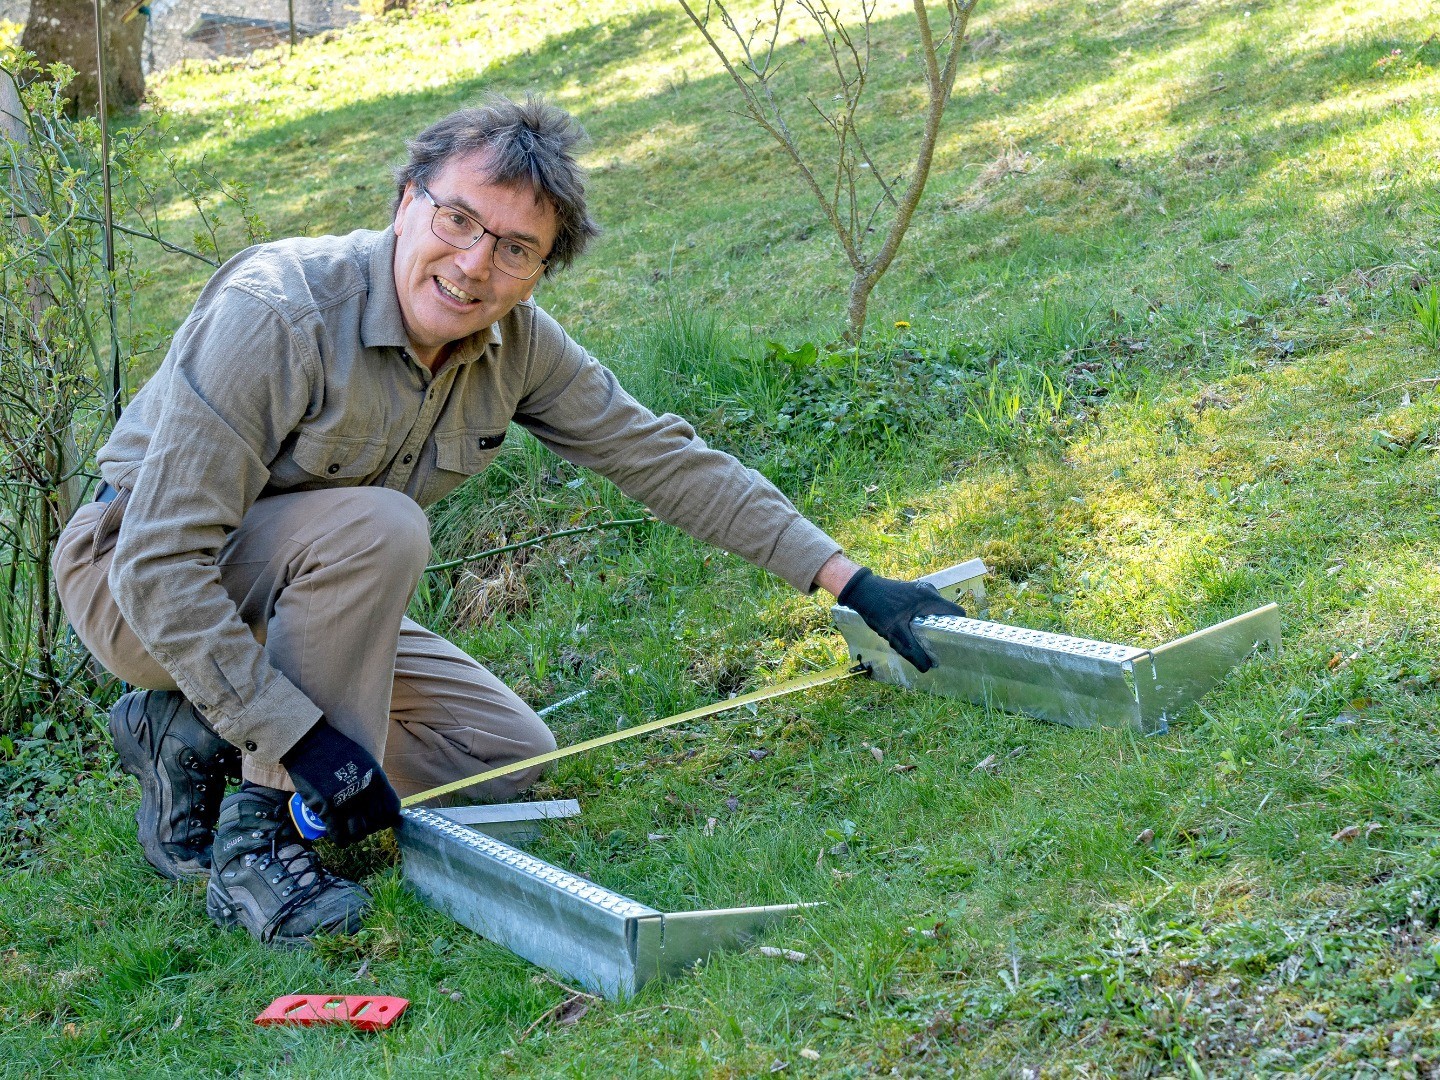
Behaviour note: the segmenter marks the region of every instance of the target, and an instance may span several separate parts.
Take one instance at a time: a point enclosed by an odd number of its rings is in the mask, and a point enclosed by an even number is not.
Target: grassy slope
[[[156,882],[133,847],[129,788],[102,778],[80,791],[69,820],[0,883],[0,966],[8,988],[0,1070],[278,1074],[754,1075],[783,1060],[793,1073],[1242,1073],[1259,1066],[1315,1074],[1428,1060],[1437,1050],[1434,661],[1436,442],[1435,354],[1414,334],[1410,281],[1436,275],[1440,193],[1429,146],[1440,58],[1422,18],[1404,4],[1063,4],[1018,0],[986,6],[970,33],[989,44],[963,68],[940,159],[909,250],[873,302],[879,337],[902,318],[916,347],[996,358],[1004,380],[1044,371],[1071,391],[1065,422],[1003,431],[962,419],[904,445],[835,441],[818,453],[768,436],[787,378],[760,370],[752,430],[723,423],[744,393],[717,389],[723,365],[697,358],[667,378],[684,333],[702,354],[834,332],[841,306],[835,250],[760,138],[728,116],[724,86],[673,8],[633,4],[469,5],[379,25],[254,66],[172,76],[158,90],[177,123],[178,149],[249,185],[277,234],[376,225],[400,135],[486,88],[544,88],[591,128],[597,211],[610,230],[595,254],[542,298],[583,339],[668,403],[721,407],[705,430],[758,456],[849,547],[881,569],[916,573],[984,551],[997,567],[992,615],[1114,640],[1160,641],[1273,598],[1284,608],[1288,649],[1281,661],[1244,670],[1157,741],[1063,729],[862,684],[792,699],[731,720],[566,763],[541,791],[581,797],[587,814],[537,849],[662,908],[816,899],[832,903],[774,941],[811,954],[806,964],[732,955],[625,1005],[597,1005],[574,1026],[530,1025],[564,995],[517,960],[423,909],[381,871],[373,927],[307,956],[277,956],[207,926],[198,890]],[[578,542],[465,579],[452,602],[496,610],[462,626],[462,641],[538,704],[589,685],[594,694],[556,719],[564,743],[835,657],[822,608],[663,528]],[[625,507],[614,491],[517,444],[492,474],[436,513],[442,549]],[[403,993],[415,1012],[389,1037],[251,1030],[246,1021],[275,993],[317,989]],[[880,99],[898,104],[906,22],[897,16],[882,30]],[[643,335],[635,327],[665,309],[713,313],[719,332],[684,318]],[[1104,367],[1108,403],[1083,402],[1085,359]],[[177,287],[152,302],[156,320],[175,320],[194,294]],[[828,852],[849,821],[849,854]]]

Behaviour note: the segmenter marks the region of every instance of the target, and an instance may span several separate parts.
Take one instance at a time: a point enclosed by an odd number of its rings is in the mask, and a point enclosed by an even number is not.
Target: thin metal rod
[[[423,791],[402,799],[401,806],[408,807],[457,790],[522,771],[576,754],[681,723],[827,684],[868,672],[864,666],[841,664],[817,672],[709,705],[638,725],[502,766]]]
[[[103,238],[108,316],[111,335],[111,370],[113,395],[112,406],[115,422],[121,418],[123,391],[120,347],[114,281],[115,261],[107,95],[106,90],[105,37],[102,12],[102,0],[94,0],[97,91],[101,146],[101,164],[103,199]]]
[[[537,710],[537,716],[544,717],[586,697],[591,693],[591,689],[583,689],[563,699],[543,708]]]
[[[289,43],[292,53],[297,43],[294,5],[294,0],[288,0],[289,28]]]

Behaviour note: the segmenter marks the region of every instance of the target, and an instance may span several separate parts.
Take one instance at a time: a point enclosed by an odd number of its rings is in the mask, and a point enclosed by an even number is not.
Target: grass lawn
[[[535,794],[580,799],[584,816],[553,827],[532,851],[663,910],[824,900],[769,940],[806,960],[733,953],[627,1001],[560,1010],[567,989],[416,901],[379,843],[348,860],[377,896],[367,928],[301,953],[276,953],[208,923],[201,887],[158,880],[133,841],[137,791],[87,733],[55,749],[51,776],[0,762],[0,782],[64,791],[5,820],[0,916],[0,1075],[1051,1076],[1440,1075],[1440,670],[1439,357],[1432,287],[1440,278],[1440,45],[1433,11],[1400,0],[997,1],[978,9],[929,187],[901,258],[872,298],[869,347],[833,355],[848,279],[836,245],[775,152],[734,114],[736,99],[677,5],[622,1],[526,3],[439,3],[250,61],[172,72],[153,85],[177,155],[245,187],[276,236],[382,225],[404,135],[486,90],[542,90],[586,123],[595,208],[607,234],[576,269],[542,286],[537,299],[654,405],[687,413],[707,437],[767,472],[862,562],[909,577],[981,554],[991,566],[993,619],[1147,646],[1277,600],[1287,642],[1280,658],[1247,666],[1156,738],[1077,731],[855,680],[563,762]],[[835,662],[844,651],[823,604],[658,524],[573,538],[428,579],[412,613],[458,640],[537,706],[590,690],[552,718],[562,745]],[[432,512],[438,558],[635,510],[607,483],[513,438],[495,465]],[[250,1021],[276,994],[326,992],[401,994],[412,1010],[390,1034],[254,1027]],[[876,153],[896,164],[914,136],[910,15],[886,0],[875,42]],[[141,313],[163,330],[182,319],[204,278],[163,256]],[[789,78],[803,84],[818,63],[814,36],[786,35]]]

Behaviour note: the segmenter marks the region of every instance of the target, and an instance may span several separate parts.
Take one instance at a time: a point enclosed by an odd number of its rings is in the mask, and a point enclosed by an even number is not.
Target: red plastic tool
[[[255,1023],[264,1026],[283,1024],[312,1025],[332,1023],[345,1024],[360,1030],[370,1031],[388,1028],[408,1007],[409,1000],[397,997],[373,995],[338,995],[313,994],[309,995],[283,995],[277,998],[256,1018]]]

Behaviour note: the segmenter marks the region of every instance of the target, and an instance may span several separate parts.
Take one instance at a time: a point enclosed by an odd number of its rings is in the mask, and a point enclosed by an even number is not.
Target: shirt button
[[[327,472],[332,475],[338,472],[340,468],[340,464],[332,464],[328,467]]]
[[[243,745],[245,750],[252,753],[258,750],[257,744],[252,740],[246,740]]]
[[[413,459],[413,455],[407,453],[402,460],[402,464],[409,464]]]

